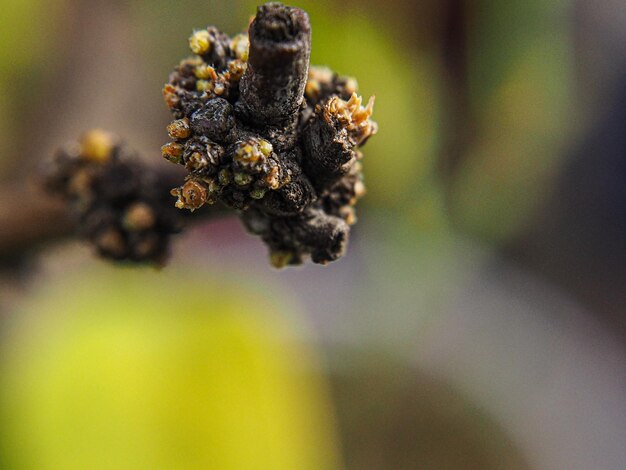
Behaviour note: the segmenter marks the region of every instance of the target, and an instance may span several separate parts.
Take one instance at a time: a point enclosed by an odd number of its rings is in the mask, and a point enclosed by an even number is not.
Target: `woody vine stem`
[[[351,225],[356,222],[354,206],[365,191],[361,171],[361,147],[378,129],[372,120],[373,98],[364,106],[354,79],[337,75],[326,67],[310,67],[311,27],[306,12],[277,3],[261,5],[247,32],[231,38],[213,26],[194,32],[188,42],[193,56],[180,62],[163,89],[163,97],[175,120],[166,128],[171,141],[162,148],[163,158],[185,168],[185,177],[174,166],[170,172],[143,163],[116,137],[102,130],[87,131],[77,143],[65,147],[43,166],[41,179],[46,191],[64,204],[40,198],[47,206],[33,211],[33,217],[45,217],[46,211],[56,211],[56,226],[41,226],[42,233],[32,237],[32,243],[46,241],[46,235],[66,236],[75,232],[91,243],[101,256],[120,261],[164,263],[173,234],[181,231],[186,223],[229,211],[239,216],[249,232],[260,237],[269,248],[271,264],[277,267],[302,264],[307,258],[322,265],[337,259],[345,253]],[[0,257],[9,238],[0,236]]]

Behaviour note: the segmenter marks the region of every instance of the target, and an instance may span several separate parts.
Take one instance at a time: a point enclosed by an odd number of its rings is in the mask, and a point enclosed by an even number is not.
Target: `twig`
[[[0,184],[0,266],[19,261],[28,256],[55,242],[76,238],[80,235],[79,221],[65,200],[48,195],[33,181],[5,184]],[[175,168],[165,168],[159,167],[152,170],[156,176],[156,187],[165,194],[181,180],[180,172]],[[226,214],[226,209],[218,204],[198,211],[191,218],[187,212],[180,212],[184,219],[184,223],[200,223]],[[171,203],[175,202],[173,197]]]
[[[64,203],[46,195],[32,185],[14,184],[3,184],[0,188],[0,260],[1,264],[17,259],[56,239],[72,236],[75,230],[75,226]]]
[[[171,235],[181,230],[186,208],[192,212],[206,205],[221,204],[240,216],[248,231],[262,238],[269,250],[274,267],[302,264],[307,258],[324,265],[344,255],[351,227],[356,221],[354,205],[365,192],[361,172],[361,147],[378,129],[372,120],[373,98],[363,105],[354,79],[339,76],[326,68],[309,68],[311,28],[305,11],[271,2],[259,7],[248,33],[230,38],[213,26],[194,32],[188,43],[195,57],[184,59],[172,74],[162,93],[175,119],[167,128],[171,141],[161,149],[165,159],[185,167],[187,176],[173,169],[168,172],[140,161],[118,138],[102,130],[88,131],[79,142],[63,149],[42,169],[43,183],[51,197],[65,201],[65,206],[37,193],[28,193],[20,186],[9,188],[6,208],[0,219],[0,259],[18,256],[50,240],[76,233],[91,243],[104,258],[161,264],[168,253]],[[218,208],[200,213],[210,217],[223,211]],[[170,195],[178,196],[175,206]]]

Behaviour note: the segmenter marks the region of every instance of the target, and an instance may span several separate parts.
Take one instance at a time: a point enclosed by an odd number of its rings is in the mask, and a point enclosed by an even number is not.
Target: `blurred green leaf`
[[[453,203],[456,219],[465,230],[492,241],[504,240],[523,228],[546,198],[556,170],[564,153],[567,138],[575,127],[572,102],[572,53],[567,0],[544,2],[538,0],[506,2],[483,0],[476,7],[478,14],[470,36],[470,69],[471,95],[477,129],[455,185]]]
[[[15,316],[2,343],[0,385],[0,452],[3,468],[20,469],[218,469],[330,469],[338,466],[324,385],[317,374],[314,354],[293,335],[295,324],[275,303],[244,288],[217,281],[207,272],[151,272],[110,268],[85,271],[50,285]]]
[[[18,107],[22,104],[23,93],[30,93],[29,86],[36,82],[36,78],[40,72],[52,63],[55,53],[55,34],[58,30],[58,14],[66,4],[66,0],[0,0],[0,29],[1,33],[0,48],[0,87],[3,91],[0,97],[0,140],[7,142],[20,129],[16,129],[15,122],[12,116],[21,112]],[[2,161],[13,156],[10,152],[3,152],[0,156],[0,166]]]

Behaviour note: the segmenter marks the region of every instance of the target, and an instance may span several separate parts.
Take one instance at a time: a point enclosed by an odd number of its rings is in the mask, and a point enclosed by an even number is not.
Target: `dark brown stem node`
[[[280,124],[295,119],[302,104],[308,73],[311,39],[311,31],[308,15],[302,10],[277,3],[269,3],[259,7],[256,18],[252,23],[249,31],[250,45],[248,67],[241,80],[241,103],[248,116],[257,124],[262,126]]]

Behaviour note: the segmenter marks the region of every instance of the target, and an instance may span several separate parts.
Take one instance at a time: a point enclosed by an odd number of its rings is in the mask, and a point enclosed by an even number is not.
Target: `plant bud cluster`
[[[168,200],[167,193],[159,178],[151,168],[143,163],[114,136],[102,130],[93,130],[84,134],[79,141],[59,151],[43,170],[44,183],[48,191],[67,200],[82,236],[94,245],[101,256],[112,259],[162,264],[167,255],[170,236],[179,230],[181,223],[181,214],[172,207]]]
[[[356,220],[354,205],[365,192],[359,160],[363,157],[359,149],[378,128],[372,120],[373,98],[364,107],[354,79],[339,76],[327,68],[309,66],[311,31],[308,16],[302,10],[277,3],[261,5],[247,33],[230,38],[213,26],[194,32],[188,41],[193,57],[182,60],[163,89],[163,96],[175,119],[167,128],[171,141],[162,147],[163,158],[187,168],[188,176],[180,186],[170,191],[176,198],[176,207],[193,211],[218,202],[238,211],[247,229],[262,238],[269,247],[271,263],[277,267],[300,264],[309,257],[316,263],[324,264],[343,256],[349,235],[350,227]]]

